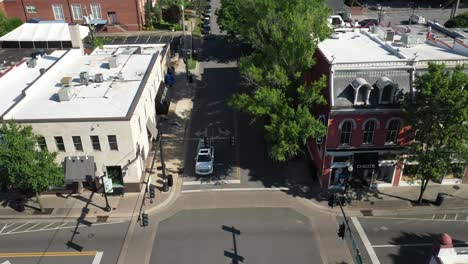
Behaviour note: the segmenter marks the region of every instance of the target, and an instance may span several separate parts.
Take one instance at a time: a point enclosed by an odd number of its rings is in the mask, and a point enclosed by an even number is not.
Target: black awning
[[[355,153],[354,156],[354,169],[377,169],[378,167],[378,160],[379,156],[377,152],[368,152],[366,153]]]
[[[94,157],[90,156],[77,156],[71,157],[66,157],[64,161],[65,165],[65,178],[66,182],[77,182],[86,181],[88,177],[92,177],[93,180],[95,176],[95,168]]]

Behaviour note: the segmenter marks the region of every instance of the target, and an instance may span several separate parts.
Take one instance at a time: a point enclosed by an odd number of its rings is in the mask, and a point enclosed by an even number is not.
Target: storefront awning
[[[368,152],[366,153],[355,153],[354,156],[354,169],[377,169],[378,167],[378,159],[379,157],[378,152]]]
[[[79,182],[86,181],[87,176],[94,179],[95,175],[95,165],[93,156],[70,156],[65,158],[64,162],[65,166],[65,179],[67,183],[74,182]]]

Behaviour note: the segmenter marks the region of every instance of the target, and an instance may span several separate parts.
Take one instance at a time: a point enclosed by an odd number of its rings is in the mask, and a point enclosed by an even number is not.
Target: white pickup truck
[[[198,143],[197,151],[197,155],[195,159],[195,174],[200,175],[209,175],[213,173],[214,150],[214,148],[210,140],[204,139],[200,139]]]

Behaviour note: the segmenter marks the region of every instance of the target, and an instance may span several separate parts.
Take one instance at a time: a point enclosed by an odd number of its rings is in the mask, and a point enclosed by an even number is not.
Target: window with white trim
[[[367,121],[364,128],[363,139],[363,144],[373,144],[374,135],[375,129],[375,121],[371,120]]]
[[[110,150],[116,150],[117,152],[118,148],[118,145],[116,135],[108,135],[108,141]]]
[[[74,20],[82,20],[83,18],[82,10],[81,5],[82,4],[71,4],[72,15]]]
[[[62,5],[60,4],[53,4],[52,7],[54,15],[54,19],[57,20],[63,20],[65,19]]]
[[[342,124],[341,131],[340,144],[343,145],[349,145],[351,142],[352,131],[353,125],[351,121],[346,121]]]
[[[26,5],[25,8],[27,13],[37,13],[37,11],[36,6],[32,5]]]
[[[97,3],[93,3],[89,6],[91,7],[91,11],[92,19],[102,19],[101,10],[101,5]]]
[[[400,120],[396,119],[392,120],[391,120],[389,124],[387,129],[386,140],[386,144],[396,144],[397,142],[398,133],[400,129],[401,124]]]
[[[47,148],[46,139],[44,137],[40,136],[39,136],[37,140],[38,141],[38,145],[41,150],[47,150]]]
[[[55,136],[54,138],[56,143],[56,147],[58,151],[64,152],[66,151],[65,148],[64,142],[62,137],[60,136]]]

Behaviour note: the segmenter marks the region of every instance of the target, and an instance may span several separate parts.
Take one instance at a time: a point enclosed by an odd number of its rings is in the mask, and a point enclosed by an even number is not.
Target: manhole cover
[[[97,222],[107,222],[109,216],[97,216]]]

